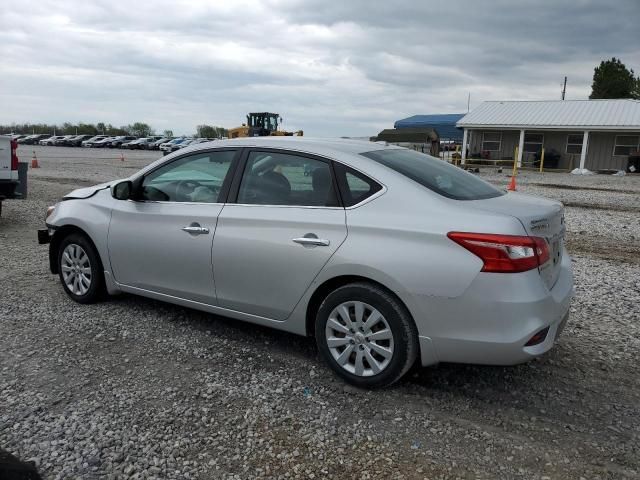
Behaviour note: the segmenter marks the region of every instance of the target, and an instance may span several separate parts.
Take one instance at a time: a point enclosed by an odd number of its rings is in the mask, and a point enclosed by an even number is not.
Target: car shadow
[[[549,427],[561,429],[580,429],[588,417],[591,426],[603,428],[612,423],[611,410],[590,408],[584,400],[585,395],[598,404],[609,404],[616,393],[602,391],[598,386],[606,384],[607,372],[595,372],[587,353],[574,346],[570,337],[562,338],[552,350],[541,357],[519,365],[504,367],[445,363],[423,368],[417,362],[403,379],[386,390],[362,390],[348,385],[336,376],[323,364],[313,338],[300,336],[270,328],[133,295],[121,295],[110,300],[123,306],[134,305],[155,313],[162,321],[179,323],[181,328],[199,332],[206,336],[223,336],[259,353],[265,352],[285,360],[284,367],[299,370],[301,363],[297,360],[306,360],[316,368],[315,376],[306,380],[310,385],[321,386],[340,395],[362,396],[377,403],[381,408],[423,411],[436,408],[442,415],[458,418],[462,422],[473,422],[475,417],[492,417],[495,425],[514,422],[514,426],[523,419],[538,418]],[[282,360],[276,368],[283,368]]]
[[[188,328],[210,335],[223,334],[228,336],[235,340],[246,342],[248,348],[252,344],[263,347],[267,341],[269,348],[280,352],[313,359],[317,357],[317,351],[315,340],[311,337],[307,337],[272,328],[219,315],[201,311],[148,298],[129,294],[123,294],[109,298],[111,302],[140,307],[151,310],[156,310],[164,314],[163,320],[171,322],[183,322]]]
[[[553,358],[562,358],[565,366],[568,358],[561,343],[541,358],[519,365],[502,367],[496,366],[444,363],[433,366],[423,367],[417,362],[399,385],[445,391],[463,391],[470,388],[490,387],[508,393],[515,389],[531,390],[532,386],[544,383],[556,368]],[[132,304],[163,313],[164,320],[184,322],[189,328],[205,333],[224,334],[244,342],[249,346],[253,343],[262,346],[267,341],[270,349],[286,354],[294,354],[298,356],[320,361],[314,338],[301,336],[260,325],[250,323],[223,316],[200,311],[139,296],[124,294],[112,298],[112,302]]]

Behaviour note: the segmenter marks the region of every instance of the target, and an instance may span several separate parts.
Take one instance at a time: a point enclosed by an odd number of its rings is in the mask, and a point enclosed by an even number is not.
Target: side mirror
[[[120,200],[127,200],[131,197],[133,190],[133,183],[128,180],[127,181],[123,181],[116,184],[111,187],[111,193],[113,198]]]

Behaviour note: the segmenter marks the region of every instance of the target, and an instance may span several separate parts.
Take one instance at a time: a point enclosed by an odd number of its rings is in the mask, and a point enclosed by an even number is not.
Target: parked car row
[[[159,145],[159,149],[164,152],[165,155],[176,151],[186,147],[214,140],[216,139],[203,138],[177,137],[179,138],[171,139]]]
[[[91,148],[120,148],[124,145],[128,143],[138,139],[138,137],[132,136],[114,136],[98,135],[82,142],[81,146]]]
[[[168,137],[157,135],[145,137],[125,136],[91,135],[62,135],[35,134],[31,135],[12,135],[11,138],[21,144],[27,145],[60,146],[64,146],[94,148],[116,148],[150,150],[160,150],[166,153],[170,153],[190,145],[201,143],[215,139],[206,138],[180,137]]]

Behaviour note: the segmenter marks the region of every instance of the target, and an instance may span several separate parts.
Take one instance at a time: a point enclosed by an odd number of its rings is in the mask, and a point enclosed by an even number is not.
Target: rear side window
[[[357,204],[363,201],[382,189],[381,185],[363,174],[351,168],[339,163],[335,163],[335,169],[344,206],[349,207]]]
[[[238,204],[305,206],[334,207],[339,205],[335,191],[329,162],[317,159],[287,153],[254,151],[249,154],[238,194]]]
[[[425,187],[445,197],[458,200],[476,200],[496,197],[504,195],[503,191],[469,173],[442,160],[409,149],[385,149],[361,154],[407,177]]]

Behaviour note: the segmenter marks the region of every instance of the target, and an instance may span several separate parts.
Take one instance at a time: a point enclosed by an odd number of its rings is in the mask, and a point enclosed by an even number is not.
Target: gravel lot
[[[142,478],[430,478],[616,479],[640,477],[640,219],[640,177],[520,173],[519,190],[562,200],[567,205],[568,245],[574,261],[577,295],[572,306],[572,318],[557,346],[541,359],[510,368],[450,365],[414,369],[402,383],[387,391],[359,391],[338,381],[320,362],[314,341],[126,294],[97,305],[81,306],[68,299],[57,279],[48,272],[47,247],[37,245],[35,230],[43,225],[44,209],[73,188],[124,177],[159,157],[157,152],[125,152],[125,161],[120,161],[120,151],[38,147],[19,150],[21,160],[29,160],[34,149],[43,168],[30,171],[29,200],[5,202],[0,227],[0,446],[24,459],[34,459],[45,479]],[[506,186],[507,175],[482,171],[479,175]]]

